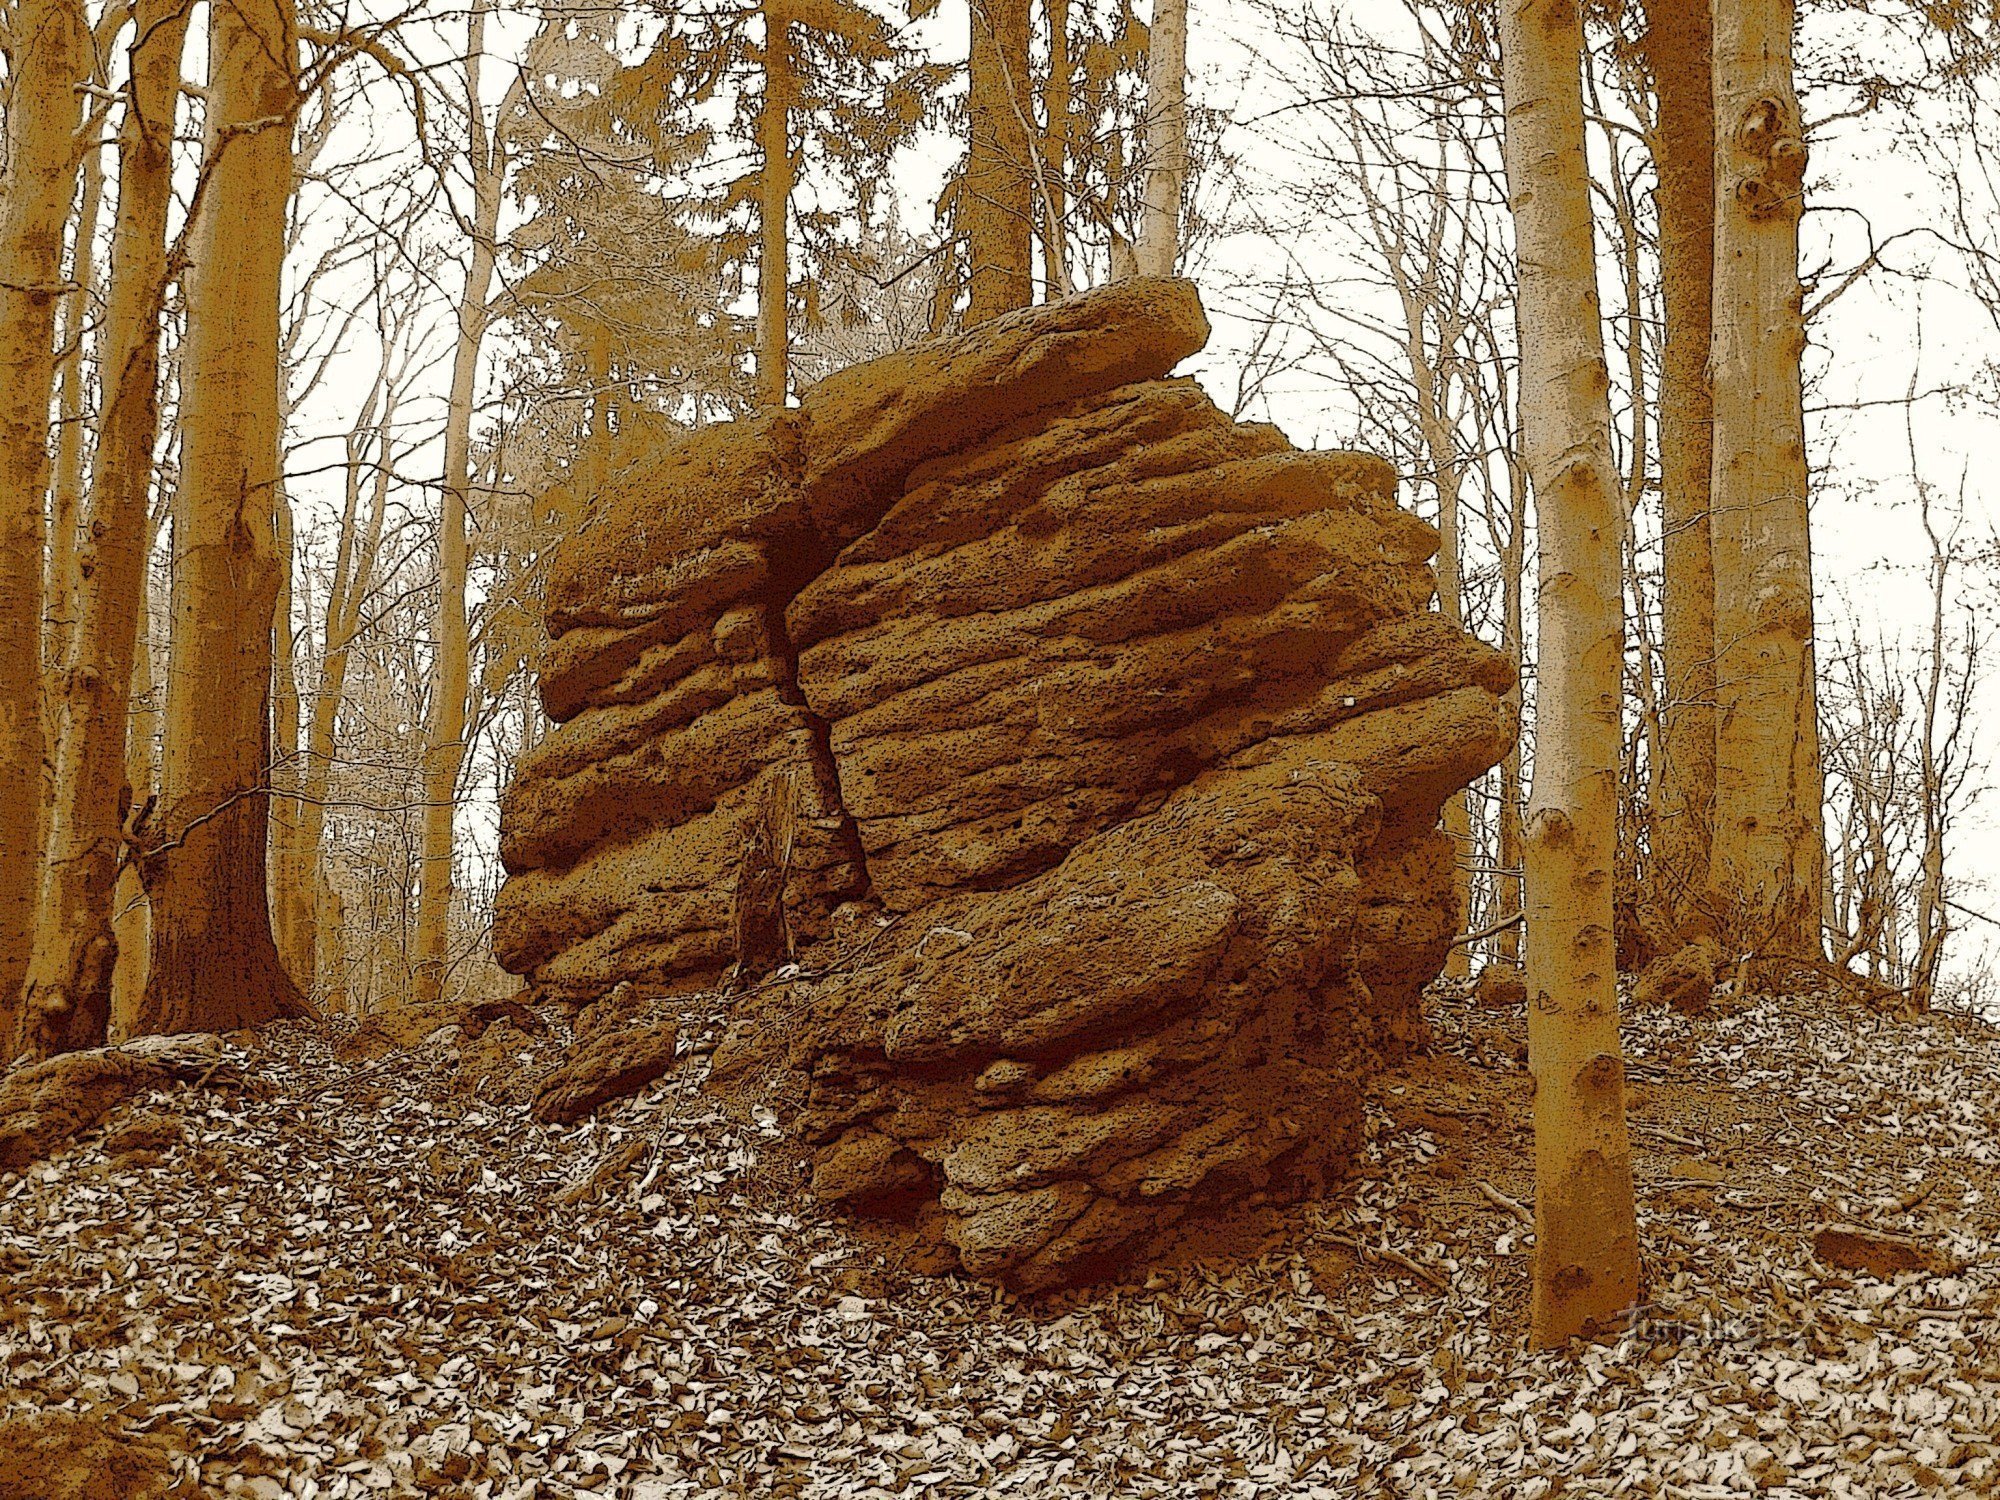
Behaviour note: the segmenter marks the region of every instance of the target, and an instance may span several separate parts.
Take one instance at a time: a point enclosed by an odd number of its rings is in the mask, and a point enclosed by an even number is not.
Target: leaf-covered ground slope
[[[2000,1491],[1996,1158],[2000,1033],[1944,1018],[1894,1022],[1808,998],[1758,1001],[1718,1020],[1641,1013],[1628,1031],[1650,1305],[1623,1340],[1558,1361],[1523,1353],[1529,1143],[1521,1019],[1445,995],[1429,1002],[1437,1052],[1379,1080],[1369,1100],[1363,1177],[1330,1199],[1257,1224],[1136,1286],[1034,1303],[911,1271],[893,1245],[799,1209],[773,1115],[732,1121],[688,1086],[694,1062],[577,1127],[539,1124],[505,1077],[560,1050],[567,1032],[444,1035],[373,1060],[295,1025],[199,1085],[156,1090],[56,1157],[0,1184],[0,1451],[40,1455],[0,1475],[0,1497],[129,1494],[164,1458],[208,1492],[259,1496],[1118,1495],[1921,1495]],[[1905,1233],[1934,1268],[1881,1279],[1821,1262],[1815,1233],[1831,1222]],[[63,1451],[102,1471],[127,1437],[117,1481],[61,1471]]]

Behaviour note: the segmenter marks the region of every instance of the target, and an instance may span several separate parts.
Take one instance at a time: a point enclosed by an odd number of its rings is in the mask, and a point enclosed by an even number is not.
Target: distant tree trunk
[[[1065,220],[1069,205],[1066,182],[1072,129],[1072,66],[1070,52],[1070,0],[1046,0],[1045,9],[1049,38],[1049,68],[1044,95],[1043,167],[1046,186],[1042,232],[1045,283],[1051,296],[1068,293],[1071,288]]]
[[[1611,446],[1608,384],[1597,291],[1580,75],[1583,36],[1575,0],[1503,0],[1501,23],[1508,184],[1520,270],[1521,411],[1540,535],[1537,740],[1526,848],[1529,1061],[1535,1082],[1536,1229],[1530,1339],[1545,1347],[1603,1326],[1636,1303],[1639,1284],[1635,1214],[1618,1024],[1612,901],[1622,657],[1620,518]]]
[[[1712,884],[1737,902],[1729,937],[1736,950],[1819,957],[1823,870],[1822,793],[1814,678],[1813,603],[1801,374],[1805,334],[1797,262],[1806,151],[1792,77],[1793,0],[1716,0],[1713,13],[1717,159],[1713,323],[1713,511],[1717,662],[1717,781]]]
[[[1706,367],[1710,350],[1715,224],[1715,121],[1711,55],[1712,24],[1709,4],[1648,0],[1645,46],[1655,83],[1657,119],[1652,142],[1658,180],[1659,255],[1665,329],[1660,385],[1662,524],[1662,673],[1664,680],[1660,761],[1651,830],[1655,896],[1688,937],[1699,936],[1707,910],[1716,778],[1715,586],[1710,509],[1712,413]]]
[[[293,512],[287,488],[278,484],[274,504],[274,532],[279,582],[272,623],[274,649],[273,696],[274,753],[270,848],[270,884],[274,934],[282,960],[296,985],[309,995],[314,982],[310,959],[302,956],[301,947],[309,947],[312,916],[311,889],[302,860],[301,812],[300,705],[293,619],[296,558]]]
[[[19,999],[28,964],[42,862],[45,750],[42,706],[44,518],[49,473],[48,442],[55,367],[55,321],[61,290],[64,227],[70,211],[77,164],[78,85],[90,76],[88,23],[76,0],[17,0],[8,19],[9,62],[6,175],[0,198],[0,1064],[5,1062],[18,1029]]]
[[[369,514],[358,539],[356,530],[368,429],[374,425],[377,396],[372,391],[360,419],[349,433],[344,507],[337,541],[334,571],[325,600],[319,678],[313,697],[301,778],[299,862],[308,887],[313,919],[299,930],[293,969],[332,986],[344,968],[343,935],[322,920],[333,898],[325,864],[325,826],[339,714],[344,698],[349,661],[380,542],[394,452],[389,440],[397,403],[392,390],[379,422]],[[390,355],[384,350],[383,378],[387,378]]]
[[[1178,265],[1181,203],[1189,167],[1185,104],[1187,11],[1186,0],[1154,0],[1149,42],[1146,125],[1146,169],[1135,259],[1139,275],[1172,276]]]
[[[1033,302],[1032,241],[1033,205],[1030,147],[1028,138],[1030,14],[1028,0],[971,0],[968,114],[970,132],[962,218],[969,271],[969,301],[962,320],[968,327]]]
[[[300,1011],[300,996],[279,960],[272,934],[266,882],[271,735],[272,621],[278,586],[272,511],[279,481],[280,294],[297,92],[297,33],[291,0],[234,0],[211,7],[206,178],[193,232],[186,336],[181,355],[181,479],[175,499],[172,628],[162,775],[163,814],[148,833],[143,869],[152,906],[151,960],[139,1031],[234,1030]]]
[[[789,283],[788,220],[794,173],[789,144],[789,117],[796,91],[790,40],[790,0],[767,0],[763,7],[766,33],[764,94],[759,107],[757,131],[761,158],[758,286],[757,401],[761,407],[780,408],[786,403],[789,381]]]
[[[422,774],[424,808],[412,999],[421,1005],[442,999],[446,979],[454,858],[453,830],[458,778],[463,765],[469,681],[468,552],[466,532],[471,481],[471,427],[481,346],[490,322],[488,299],[495,267],[495,242],[505,171],[501,142],[489,137],[478,85],[487,5],[474,7],[465,70],[475,194],[471,256],[461,297],[444,442],[444,480],[439,532],[439,600],[436,621],[435,659]]]
[[[172,136],[188,10],[176,0],[140,0],[131,50],[129,103],[120,141],[119,188],[103,345],[104,405],[87,528],[78,563],[77,620],[53,704],[58,746],[48,850],[49,861],[26,992],[20,1050],[36,1058],[101,1044],[108,1038],[117,947],[115,896],[131,782],[126,767],[137,639],[151,534],[148,514],[158,413],[159,326],[167,275],[165,236],[172,186]]]

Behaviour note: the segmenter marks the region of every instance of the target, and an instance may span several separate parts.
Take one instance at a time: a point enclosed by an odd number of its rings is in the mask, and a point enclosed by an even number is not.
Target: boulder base
[[[497,955],[548,993],[733,988],[737,1023],[715,1061],[715,1077],[793,1110],[822,1200],[919,1223],[969,1271],[1032,1289],[1117,1273],[1188,1216],[1299,1198],[1344,1168],[1358,1135],[1358,1081],[1418,1034],[1417,999],[1459,928],[1439,805],[1503,756],[1514,735],[1506,660],[1432,613],[1434,531],[1395,503],[1395,475],[1368,454],[1297,452],[1274,427],[1234,423],[1171,368],[1203,343],[1207,324],[1187,283],[1135,279],[842,372],[806,393],[799,409],[632,448],[550,575],[543,702],[560,725],[524,761],[504,802]]]

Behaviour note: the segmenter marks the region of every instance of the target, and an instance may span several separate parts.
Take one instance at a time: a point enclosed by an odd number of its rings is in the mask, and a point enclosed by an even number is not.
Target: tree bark
[[[290,0],[231,0],[211,8],[209,114],[186,300],[188,330],[181,356],[181,477],[173,517],[174,575],[162,787],[164,814],[149,831],[142,869],[152,906],[151,962],[137,1029],[142,1032],[227,1031],[300,1011],[300,996],[279,960],[272,934],[266,880],[271,747],[272,619],[279,585],[272,510],[279,480],[280,291],[289,195],[293,181],[291,136],[298,101],[296,16]]]
[[[969,300],[962,321],[970,326],[1033,302],[1032,242],[1033,188],[1028,132],[1030,11],[1027,0],[972,0],[968,108],[970,140],[963,189],[962,221],[969,272]]]
[[[789,283],[788,220],[794,173],[789,143],[789,117],[796,91],[790,42],[789,0],[767,0],[763,8],[766,35],[763,97],[759,108],[757,131],[761,158],[757,346],[757,403],[771,409],[785,405],[789,383]]]
[[[1187,0],[1155,0],[1149,38],[1146,128],[1147,160],[1135,261],[1140,275],[1174,276],[1179,256],[1181,202],[1189,167],[1185,109]]]
[[[20,1051],[36,1059],[103,1044],[108,1036],[117,948],[115,899],[131,785],[127,773],[127,739],[140,613],[151,534],[148,513],[158,415],[159,326],[168,274],[165,238],[172,187],[172,143],[188,9],[176,0],[142,0],[135,13],[128,108],[121,134],[118,196],[103,343],[104,410],[84,541],[77,556],[76,623],[53,703],[58,747],[45,879],[23,1015]]]
[[[1712,884],[1730,902],[1728,941],[1737,951],[1820,957],[1823,867],[1822,796],[1814,675],[1813,602],[1801,373],[1805,333],[1797,263],[1806,151],[1792,77],[1793,0],[1714,0],[1714,89],[1717,142],[1713,314],[1713,533],[1717,699],[1717,772]]]
[[[50,415],[55,369],[55,319],[62,288],[62,248],[77,170],[78,84],[89,77],[89,27],[77,0],[17,0],[9,19],[10,66],[5,183],[0,195],[0,1065],[5,1063],[18,1028],[20,990],[28,967],[42,861],[45,750],[42,699],[43,579]]]
[[[489,137],[478,86],[487,5],[474,6],[465,71],[474,190],[471,256],[461,297],[444,443],[444,478],[438,542],[440,575],[433,675],[423,766],[423,836],[412,988],[415,1004],[434,1003],[443,997],[447,977],[449,925],[453,887],[454,823],[458,778],[464,762],[469,677],[468,566],[467,525],[471,481],[471,428],[480,350],[490,321],[488,299],[495,268],[495,240],[505,174],[501,142]],[[509,112],[504,106],[499,118],[503,129]]]
[[[1662,629],[1660,649],[1665,701],[1651,834],[1655,897],[1687,937],[1700,936],[1707,924],[1716,774],[1715,578],[1711,542],[1710,491],[1713,417],[1708,380],[1715,239],[1715,120],[1711,60],[1712,20],[1708,4],[1648,0],[1645,46],[1654,81],[1657,114],[1652,146],[1658,180],[1657,218],[1665,339],[1660,378],[1660,470],[1662,489]]]
[[[1042,231],[1044,279],[1050,295],[1067,295],[1071,288],[1065,219],[1068,211],[1067,181],[1072,125],[1072,67],[1070,49],[1070,0],[1046,0],[1045,13],[1048,30],[1049,66],[1044,92],[1043,171],[1045,184]]]
[[[60,666],[69,651],[77,613],[77,553],[84,492],[86,418],[84,364],[96,277],[95,256],[96,229],[102,206],[104,175],[100,152],[87,149],[82,162],[83,187],[72,239],[70,289],[64,299],[58,398],[59,428],[56,439],[54,474],[50,495],[48,560],[45,574],[44,631],[45,660],[52,668]]]
[[[1637,1240],[1615,983],[1612,886],[1621,692],[1620,512],[1611,446],[1608,383],[1597,291],[1580,76],[1583,37],[1575,0],[1504,0],[1501,23],[1508,187],[1520,267],[1521,409],[1540,537],[1537,739],[1526,847],[1530,1067],[1535,1081],[1536,1230],[1530,1339],[1545,1347],[1604,1327],[1636,1304],[1639,1286]]]

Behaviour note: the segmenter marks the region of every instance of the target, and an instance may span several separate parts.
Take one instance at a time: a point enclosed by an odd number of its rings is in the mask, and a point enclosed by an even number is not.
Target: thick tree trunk
[[[271,735],[272,622],[279,581],[272,523],[279,463],[280,294],[297,92],[295,15],[290,0],[233,0],[210,11],[209,118],[187,296],[188,331],[181,356],[181,475],[173,517],[174,573],[161,815],[150,832],[143,870],[152,907],[151,960],[139,1031],[228,1030],[299,1011],[301,999],[279,960],[271,930],[266,877]]]
[[[1030,14],[1028,0],[972,0],[968,108],[970,138],[961,216],[969,274],[969,301],[962,320],[968,327],[1033,302],[1032,242],[1033,182],[1028,134]]]
[[[486,7],[474,8],[466,74],[475,196],[471,256],[461,297],[444,444],[444,479],[438,543],[440,576],[433,675],[422,776],[424,814],[412,998],[418,1004],[441,1000],[447,978],[457,784],[464,759],[469,679],[468,568],[467,524],[471,481],[471,428],[480,351],[489,321],[487,303],[495,266],[495,242],[504,174],[498,143],[489,140],[478,90]]]
[[[1730,904],[1728,940],[1737,950],[1819,957],[1823,871],[1822,798],[1814,677],[1813,604],[1801,374],[1805,338],[1797,260],[1806,150],[1791,76],[1792,0],[1714,0],[1714,78],[1717,143],[1713,324],[1713,528],[1717,702],[1717,762],[1712,886]]]
[[[121,134],[118,200],[103,345],[104,409],[85,538],[78,558],[77,621],[53,705],[58,747],[45,879],[21,1030],[21,1050],[37,1059],[105,1043],[110,1021],[117,948],[115,897],[130,788],[127,769],[129,713],[151,528],[148,514],[158,413],[159,328],[167,276],[165,236],[172,188],[172,137],[188,11],[175,0],[140,0],[131,52],[129,106]]]
[[[788,0],[767,0],[764,11],[766,37],[764,94],[759,107],[757,131],[761,159],[756,377],[758,406],[775,408],[785,405],[789,383],[789,279],[788,224],[793,172],[789,143],[789,116],[796,90],[790,41],[790,12]]]
[[[1538,716],[1533,787],[1526,842],[1530,1066],[1535,1080],[1536,1232],[1530,1338],[1545,1347],[1605,1326],[1636,1304],[1639,1286],[1636,1227],[1617,1010],[1612,888],[1621,689],[1620,513],[1611,447],[1608,384],[1597,292],[1580,77],[1583,36],[1575,0],[1503,0],[1501,33],[1507,124],[1505,150],[1520,269],[1521,411],[1540,534]]]
[[[8,19],[10,79],[4,191],[0,191],[0,1065],[5,1063],[18,1028],[20,990],[28,967],[42,859],[45,751],[42,700],[43,578],[50,414],[55,368],[55,318],[60,297],[64,227],[71,207],[77,162],[78,84],[89,77],[89,27],[76,0],[17,0]]]
[[[1715,588],[1710,511],[1712,413],[1708,381],[1714,258],[1715,117],[1711,62],[1712,21],[1708,3],[1648,0],[1645,45],[1655,84],[1657,119],[1652,145],[1658,179],[1657,212],[1665,339],[1660,378],[1662,521],[1662,673],[1664,680],[1660,763],[1651,827],[1655,896],[1687,936],[1699,936],[1706,925],[1716,774]]]
[[[1185,109],[1187,0],[1155,0],[1149,42],[1146,127],[1146,168],[1140,224],[1135,256],[1138,274],[1165,277],[1175,274],[1179,255],[1180,207],[1189,167]]]

